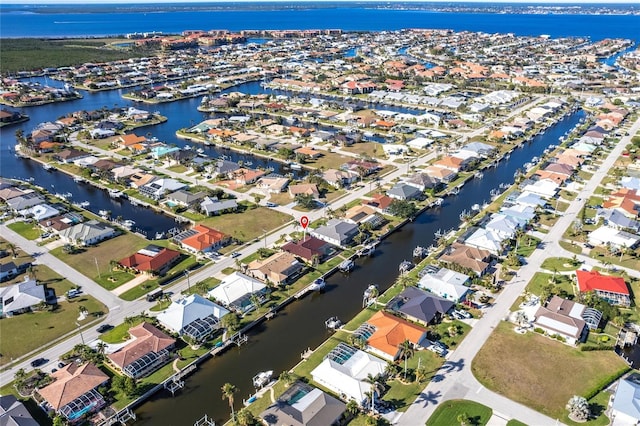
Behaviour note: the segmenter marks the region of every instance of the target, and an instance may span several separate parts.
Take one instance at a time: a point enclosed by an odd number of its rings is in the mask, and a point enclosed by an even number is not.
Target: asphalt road
[[[476,354],[488,338],[493,330],[508,314],[510,308],[522,292],[535,273],[541,269],[542,262],[549,257],[566,256],[567,252],[559,246],[558,242],[565,231],[573,222],[585,203],[622,153],[625,147],[640,128],[640,117],[632,126],[628,136],[623,137],[610,153],[565,212],[551,229],[542,241],[540,247],[527,260],[527,264],[522,267],[497,298],[493,306],[485,310],[483,315],[460,345],[452,352],[443,366],[437,373],[437,379],[430,382],[410,407],[399,419],[396,424],[400,425],[413,426],[424,423],[433,413],[438,404],[451,399],[466,399],[475,401],[490,407],[502,417],[517,419],[525,423],[538,426],[558,424],[557,421],[485,388],[476,380],[471,371],[471,363]],[[509,356],[506,349],[504,356]]]

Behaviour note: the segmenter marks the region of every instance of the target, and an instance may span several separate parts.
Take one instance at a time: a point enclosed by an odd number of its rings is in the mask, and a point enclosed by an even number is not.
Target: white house
[[[369,375],[375,376],[384,374],[387,363],[388,362],[365,352],[341,343],[311,372],[312,377],[315,382],[341,396],[346,400],[353,400],[362,405],[367,398],[366,393],[370,392],[371,384],[365,381]]]
[[[517,230],[524,226],[526,222],[503,214],[492,214],[489,222],[485,226],[486,230],[492,231],[502,239],[507,239],[512,238],[515,234]]]
[[[60,231],[59,234],[63,242],[83,246],[87,246],[92,245],[116,235],[116,231],[115,229],[95,220],[77,224],[73,226]]]
[[[30,311],[32,306],[39,304],[46,301],[45,286],[38,285],[34,279],[30,279],[26,277],[25,281],[11,285],[6,287],[0,288],[0,300],[3,304],[0,307],[0,316],[10,316],[16,314]]]
[[[235,272],[223,279],[223,281],[216,287],[208,292],[208,296],[228,307],[242,311],[246,311],[252,308],[251,295],[255,294],[262,295],[266,291],[267,287],[264,283],[254,278],[248,276],[239,272]]]
[[[610,417],[614,426],[617,425],[623,426],[630,425],[637,425],[640,421],[640,376],[634,374],[619,381],[616,391],[610,402]]]
[[[186,334],[195,338],[197,334],[203,334],[197,340],[218,328],[219,320],[225,315],[229,313],[227,309],[197,294],[193,294],[175,301],[163,312],[157,316],[159,323],[166,328],[180,335]]]
[[[486,250],[495,255],[498,255],[502,250],[502,239],[494,232],[490,230],[480,228],[477,230],[465,240],[465,244],[477,248]]]
[[[408,146],[414,149],[425,149],[430,146],[433,142],[433,139],[431,139],[424,137],[417,137],[407,142]]]
[[[457,302],[463,299],[470,288],[464,285],[469,280],[469,276],[451,270],[446,268],[442,268],[435,273],[427,273],[420,279],[417,285],[419,287],[429,291],[445,299]]]
[[[630,232],[621,231],[609,226],[601,226],[590,233],[588,236],[589,243],[593,245],[605,245],[609,244],[615,247],[621,248],[624,247],[628,247],[632,248],[636,246],[640,240],[640,237],[634,234],[628,233]]]
[[[559,185],[555,182],[549,179],[540,179],[534,183],[526,185],[523,189],[523,191],[527,191],[545,198],[553,198],[559,190]]]

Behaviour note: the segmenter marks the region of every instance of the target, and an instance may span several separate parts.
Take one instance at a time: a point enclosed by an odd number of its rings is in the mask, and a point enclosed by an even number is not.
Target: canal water
[[[535,157],[540,157],[547,146],[558,143],[558,139],[575,126],[584,115],[584,111],[577,111],[514,151],[508,160],[503,160],[498,167],[485,170],[483,178],[470,180],[456,196],[447,197],[440,207],[426,211],[410,223],[394,233],[380,244],[373,257],[359,260],[353,272],[348,275],[336,274],[327,279],[327,286],[324,293],[310,295],[289,305],[275,316],[250,332],[248,343],[205,362],[197,372],[185,380],[185,387],[173,397],[163,390],[136,411],[140,425],[157,425],[160,418],[163,425],[191,425],[205,414],[213,417],[218,425],[229,419],[230,412],[228,403],[222,399],[221,386],[228,381],[240,389],[236,395],[236,411],[253,391],[251,378],[260,371],[273,370],[275,377],[300,361],[300,355],[308,348],[315,348],[328,337],[323,321],[334,315],[346,322],[360,312],[363,292],[371,284],[377,284],[383,292],[397,279],[399,262],[411,259],[413,248],[418,245],[429,246],[435,241],[434,232],[460,226],[459,214],[474,204],[490,200],[490,191],[497,188],[503,183],[511,183],[515,171]]]

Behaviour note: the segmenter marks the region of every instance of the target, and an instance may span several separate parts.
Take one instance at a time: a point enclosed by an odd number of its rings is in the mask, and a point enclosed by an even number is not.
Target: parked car
[[[596,247],[594,246],[593,245],[589,243],[586,243],[584,244],[585,248],[592,249]]]
[[[234,252],[230,254],[231,258],[235,258],[241,255],[242,254],[238,252]]]
[[[464,310],[458,309],[459,310],[454,310],[453,313],[454,314],[461,319],[468,319],[472,318],[472,315],[468,312]]]
[[[31,362],[31,366],[34,368],[36,368],[47,363],[48,360],[44,358],[37,358]]]
[[[113,328],[113,325],[107,324],[102,324],[97,328],[97,332],[99,333],[103,333]]]
[[[266,205],[268,207],[277,207],[278,205],[278,204],[271,202],[266,202],[265,206]]]
[[[70,299],[76,297],[80,295],[81,291],[77,289],[72,289],[68,291],[66,295],[67,299]]]
[[[59,362],[57,365],[57,366],[59,369],[64,368],[66,364],[62,362]]]

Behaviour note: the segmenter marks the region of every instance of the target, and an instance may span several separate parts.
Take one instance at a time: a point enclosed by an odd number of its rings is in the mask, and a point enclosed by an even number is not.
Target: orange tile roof
[[[180,256],[180,252],[170,249],[164,248],[154,256],[150,256],[137,252],[119,261],[119,264],[125,267],[132,268],[141,271],[160,271],[163,267],[171,262],[175,259]]]
[[[629,290],[623,278],[619,277],[602,275],[597,271],[591,271],[577,270],[576,275],[580,292],[597,291],[605,291],[620,294],[629,295]]]
[[[419,344],[425,334],[426,330],[405,320],[401,319],[383,311],[378,311],[367,323],[375,327],[376,331],[368,340],[368,345],[389,355],[395,358],[398,354],[399,347],[406,339],[415,345]]]
[[[111,361],[120,368],[123,369],[130,364],[151,352],[157,353],[174,345],[176,341],[149,323],[144,322],[128,330],[135,339],[124,347],[108,356]]]
[[[181,241],[181,243],[199,251],[204,250],[223,241],[228,238],[228,235],[204,225],[199,224],[191,228],[198,233]]]
[[[93,364],[89,363],[79,366],[75,363],[70,363],[63,368],[56,372],[50,375],[56,380],[49,385],[37,391],[56,411],[69,403],[107,381],[109,377]]]
[[[145,142],[146,140],[147,139],[143,136],[138,136],[134,133],[130,133],[132,134],[128,134],[120,136],[119,139],[124,146],[129,146]]]

